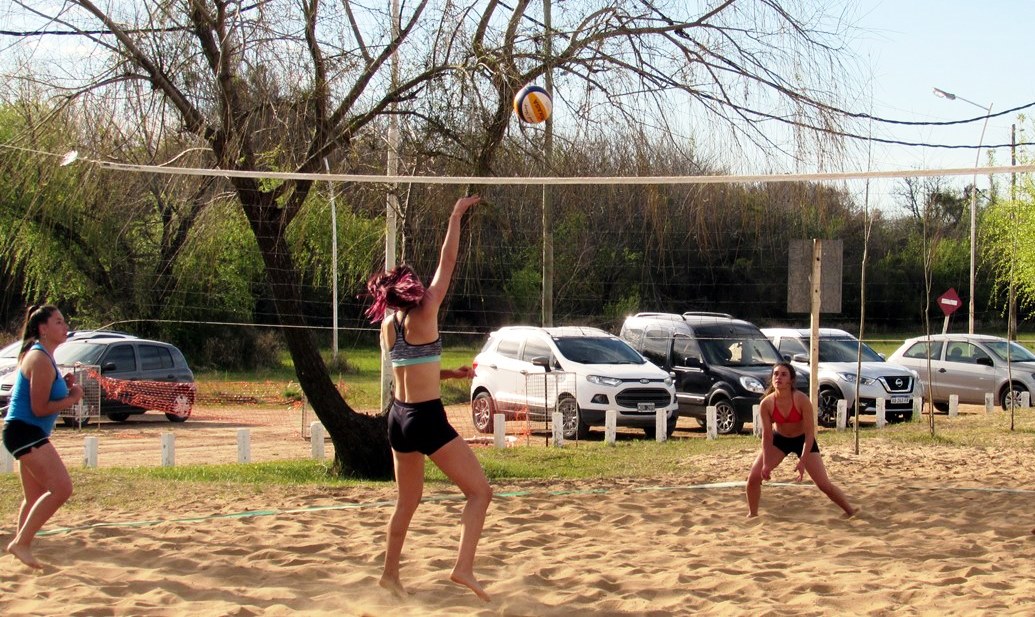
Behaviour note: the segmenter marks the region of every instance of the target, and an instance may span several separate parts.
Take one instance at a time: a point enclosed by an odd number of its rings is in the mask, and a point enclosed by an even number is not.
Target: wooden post
[[[237,430],[237,457],[238,463],[245,464],[250,463],[250,430],[246,428],[241,428]]]
[[[164,432],[161,437],[161,466],[175,466],[175,435],[171,432]]]
[[[96,468],[98,464],[98,438],[95,436],[87,436],[84,441],[84,467],[89,468]]]

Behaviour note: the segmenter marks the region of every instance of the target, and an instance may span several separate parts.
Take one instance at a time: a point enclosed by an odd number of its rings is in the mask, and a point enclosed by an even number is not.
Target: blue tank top
[[[30,392],[31,388],[29,379],[25,377],[19,366],[16,370],[16,379],[12,392],[10,406],[5,420],[18,420],[39,427],[49,436],[53,429],[58,417],[58,412],[45,416],[36,416],[31,409]],[[51,387],[50,396],[51,401],[62,399],[68,397],[68,387],[52,357],[40,344],[36,343],[29,349],[42,351],[50,359],[55,371],[55,380]]]
[[[393,317],[396,335],[395,341],[390,351],[390,357],[393,368],[431,362],[440,362],[442,346],[440,338],[428,343],[417,345],[409,344],[405,339],[405,331],[400,322]]]

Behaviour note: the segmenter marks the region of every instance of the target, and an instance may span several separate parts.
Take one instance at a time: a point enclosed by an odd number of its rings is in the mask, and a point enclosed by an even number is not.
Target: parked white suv
[[[559,411],[563,417],[563,436],[568,439],[587,436],[590,426],[604,426],[606,410],[616,409],[618,426],[641,427],[648,436],[655,436],[656,409],[666,410],[668,435],[672,434],[678,417],[672,377],[647,360],[622,340],[600,329],[585,327],[542,327],[513,326],[502,328],[492,333],[473,363],[475,374],[471,385],[472,416],[476,429],[485,433],[493,432],[493,414],[502,413],[509,419],[544,418],[547,412]]]
[[[822,426],[835,426],[837,402],[842,399],[847,400],[849,417],[853,413],[855,405],[856,382],[859,381],[860,413],[876,414],[876,400],[881,398],[885,399],[886,418],[892,422],[912,419],[914,398],[922,397],[922,385],[916,373],[907,367],[887,362],[877,352],[843,329],[819,328],[818,395],[817,419]],[[773,341],[783,357],[791,362],[798,371],[810,372],[809,355],[810,329],[763,328],[762,332]],[[861,349],[861,368],[858,362],[858,354]]]

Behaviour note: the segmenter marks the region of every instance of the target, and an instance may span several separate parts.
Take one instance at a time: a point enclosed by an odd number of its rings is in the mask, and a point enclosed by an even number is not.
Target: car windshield
[[[582,364],[632,364],[639,365],[645,362],[644,358],[625,342],[617,338],[601,337],[558,337],[553,339],[561,355],[574,362]]]
[[[861,346],[861,361],[866,362],[884,362],[883,358],[867,345],[855,339],[843,338],[821,338],[819,344],[819,362],[857,362]]]
[[[86,343],[80,344],[67,344],[59,346],[56,350],[54,356],[55,361],[61,364],[73,364],[77,363],[88,364],[96,364],[105,350],[105,345]]]
[[[21,341],[17,341],[8,345],[2,349],[0,349],[0,359],[16,359],[20,350],[21,345]]]
[[[703,355],[708,364],[726,366],[771,366],[783,360],[770,340],[753,328],[734,325],[723,325],[712,327],[699,327],[695,328]]]
[[[1022,362],[1035,361],[1035,354],[1016,342],[1009,342],[1009,347],[1007,346],[1008,341],[1003,340],[1001,341],[986,341],[985,346],[991,350],[1000,360],[1007,361],[1007,349],[1009,349],[1010,358],[1009,362]]]

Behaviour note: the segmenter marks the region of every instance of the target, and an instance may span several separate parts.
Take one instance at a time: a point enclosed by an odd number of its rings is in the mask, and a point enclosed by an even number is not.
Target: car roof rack
[[[697,311],[689,311],[682,313],[683,317],[693,316],[694,317],[713,317],[735,319],[732,315],[725,313],[719,312]]]
[[[683,317],[675,313],[655,312],[641,312],[635,314],[635,317],[655,317],[666,318],[674,320],[679,320]]]

